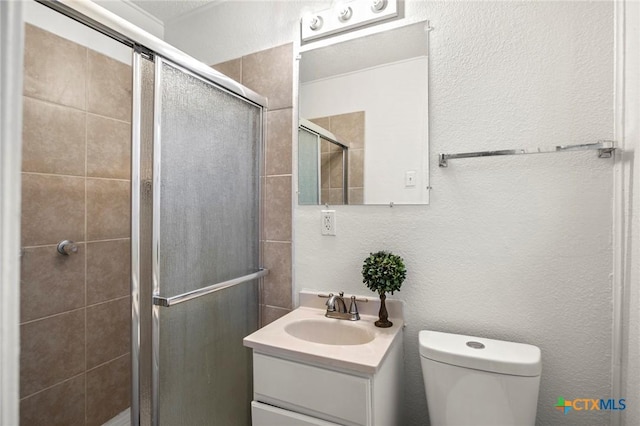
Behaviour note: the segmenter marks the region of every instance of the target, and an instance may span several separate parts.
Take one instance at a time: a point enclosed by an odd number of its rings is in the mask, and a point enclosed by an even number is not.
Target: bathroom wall
[[[164,23],[160,20],[135,4],[128,0],[90,0],[113,13],[119,16],[159,38],[162,39],[164,35]]]
[[[215,7],[205,8],[197,13],[192,13],[186,16],[174,18],[164,26],[164,36],[166,41],[205,63],[216,64],[292,42],[297,35],[301,13],[325,9],[331,6],[332,0],[306,0],[268,1],[236,0],[218,3]]]
[[[409,23],[428,18],[434,28],[430,35],[430,92],[431,204],[427,206],[366,207],[337,205],[338,236],[329,238],[319,235],[319,207],[294,208],[295,289],[308,288],[367,294],[358,273],[363,259],[371,250],[390,249],[405,257],[409,274],[402,291],[394,296],[406,302],[405,358],[406,424],[426,424],[427,411],[418,355],[417,334],[421,328],[497,338],[539,345],[543,352],[543,370],[537,424],[596,425],[609,424],[610,412],[574,412],[564,416],[553,408],[557,398],[609,398],[612,378],[613,309],[612,304],[613,160],[598,159],[592,151],[531,156],[451,161],[448,169],[437,168],[436,153],[586,143],[613,138],[613,2],[404,2],[405,21]],[[214,63],[293,40],[297,21],[305,10],[323,9],[332,2],[317,3],[291,2],[227,2],[210,14],[172,23],[165,30],[166,39],[199,58]],[[631,331],[637,330],[637,300],[630,309]],[[630,399],[637,393],[637,379],[629,379],[626,390]],[[631,338],[629,354],[637,354],[637,335]],[[637,298],[637,280],[629,292]],[[628,373],[637,372],[637,361],[630,366]],[[629,424],[638,416],[629,411]],[[257,26],[265,16],[274,17]]]
[[[260,303],[262,312],[261,324],[265,325],[285,314],[292,308],[292,151],[292,86],[293,82],[291,60],[293,55],[291,43],[212,65],[214,68],[260,94],[268,98],[265,168],[264,196],[263,265],[271,271],[264,280]]]
[[[131,67],[126,64],[29,24],[26,28],[22,184],[21,328],[20,415],[22,425],[64,425],[77,424],[100,425],[130,405],[130,299],[129,295],[130,241],[130,159]],[[69,256],[57,254],[56,243],[66,239],[76,241],[78,252]]]

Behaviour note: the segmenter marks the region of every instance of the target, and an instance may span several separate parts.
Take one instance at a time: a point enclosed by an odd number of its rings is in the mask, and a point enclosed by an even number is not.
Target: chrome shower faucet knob
[[[57,248],[58,253],[62,254],[63,255],[69,255],[74,254],[78,252],[78,248],[76,244],[72,241],[68,240],[63,240],[58,243]]]

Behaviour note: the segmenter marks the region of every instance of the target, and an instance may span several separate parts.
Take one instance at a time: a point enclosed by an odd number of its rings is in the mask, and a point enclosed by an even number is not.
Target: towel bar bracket
[[[598,157],[601,158],[611,158],[616,148],[614,147],[610,147],[612,148],[604,148],[598,149]]]

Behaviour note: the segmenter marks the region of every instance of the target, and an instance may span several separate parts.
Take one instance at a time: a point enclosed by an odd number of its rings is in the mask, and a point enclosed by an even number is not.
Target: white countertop
[[[244,346],[250,347],[257,352],[303,362],[327,366],[338,369],[344,369],[369,374],[375,374],[380,366],[393,342],[401,332],[404,323],[401,318],[388,317],[394,324],[389,328],[378,328],[373,323],[378,320],[377,315],[362,315],[360,321],[349,321],[324,317],[326,310],[315,307],[302,306],[244,338]],[[316,343],[296,338],[285,331],[286,326],[294,322],[311,319],[326,321],[338,321],[347,323],[351,326],[366,328],[369,332],[375,334],[373,340],[368,343],[355,345],[333,345]],[[369,312],[378,301],[374,299],[369,302]],[[398,303],[402,302],[387,300],[387,304]],[[401,309],[390,309],[388,310],[401,312]]]

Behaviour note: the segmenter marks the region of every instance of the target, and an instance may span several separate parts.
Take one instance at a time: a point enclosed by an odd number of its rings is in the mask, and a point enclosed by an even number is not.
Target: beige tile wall
[[[23,169],[21,297],[21,425],[100,425],[129,406],[130,394],[130,242],[130,155],[131,67],[33,26],[26,25],[23,147]],[[65,239],[76,241],[79,253],[69,256],[56,253],[56,243]]]
[[[261,299],[262,315],[261,321],[264,326],[290,311],[292,307],[292,120],[293,114],[292,89],[293,85],[292,72],[292,44],[287,44],[212,66],[216,69],[260,94],[268,98],[264,196],[265,210],[265,218],[263,242],[264,254],[264,266],[270,270],[270,274],[265,278]]]
[[[22,246],[22,286],[21,425],[64,425],[101,424],[129,406],[130,358],[129,240],[131,72],[129,67],[93,51],[27,24],[25,58]],[[269,323],[292,309],[292,192],[292,45],[288,44],[217,65],[218,69],[269,99],[266,148],[264,263],[272,272],[266,279],[261,301],[263,324]],[[79,253],[67,257],[56,254],[55,245],[64,238],[77,242]]]

